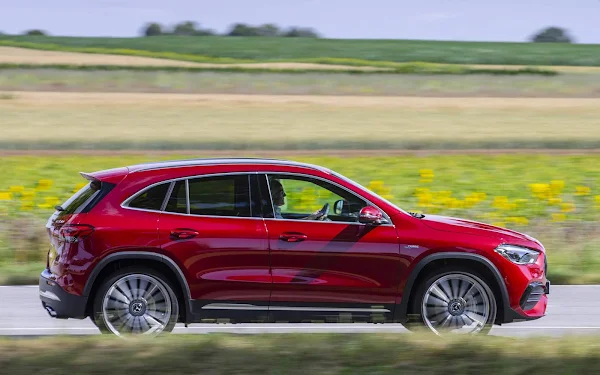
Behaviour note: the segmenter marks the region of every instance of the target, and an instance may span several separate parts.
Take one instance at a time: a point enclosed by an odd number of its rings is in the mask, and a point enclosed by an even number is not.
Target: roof
[[[285,166],[293,166],[309,168],[328,173],[331,172],[326,168],[311,164],[287,160],[260,158],[197,158],[195,159],[188,159],[165,161],[132,165],[127,167],[131,173],[135,172],[159,169],[183,167],[221,165],[250,164],[280,165]]]

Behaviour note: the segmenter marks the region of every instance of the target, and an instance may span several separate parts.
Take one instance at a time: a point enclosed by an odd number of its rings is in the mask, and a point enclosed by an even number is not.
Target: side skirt
[[[392,322],[394,305],[347,304],[323,303],[295,303],[277,302],[270,306],[262,302],[253,302],[192,300],[193,323],[388,323]]]

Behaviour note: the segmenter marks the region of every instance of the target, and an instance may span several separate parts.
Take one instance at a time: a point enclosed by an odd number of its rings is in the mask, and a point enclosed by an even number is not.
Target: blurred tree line
[[[229,30],[221,35],[230,36],[250,36],[273,37],[293,37],[318,38],[321,36],[312,28],[292,27],[284,30],[275,24],[266,24],[255,26],[242,23],[236,23],[231,26]],[[147,37],[165,35],[200,36],[207,36],[220,35],[212,29],[203,29],[195,21],[185,21],[176,24],[169,28],[155,22],[147,23],[141,30],[142,35]],[[542,29],[529,38],[530,41],[536,43],[574,43],[574,39],[569,34],[566,29],[558,27],[553,26]],[[47,31],[36,29],[24,31],[23,35],[43,36],[48,35]],[[0,35],[5,35],[1,31]]]
[[[297,37],[318,38],[319,34],[314,30],[310,28],[292,27],[284,30],[274,24],[266,24],[258,26],[254,26],[242,23],[236,23],[223,35],[228,36],[251,36],[274,37]],[[160,24],[154,22],[146,24],[142,30],[142,35],[149,37],[151,36],[168,35],[203,36],[218,35],[214,30],[201,28],[196,22],[190,21],[185,21],[175,25],[171,28],[167,28]]]
[[[573,39],[568,33],[565,29],[557,27],[547,27],[534,35],[531,39],[532,42],[541,43],[573,43]]]

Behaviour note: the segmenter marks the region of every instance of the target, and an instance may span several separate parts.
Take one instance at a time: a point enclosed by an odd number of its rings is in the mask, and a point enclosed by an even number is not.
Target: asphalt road
[[[546,317],[533,321],[508,324],[492,328],[491,335],[510,336],[600,334],[600,285],[590,286],[553,286],[551,290],[549,305]],[[49,317],[43,309],[39,300],[37,286],[23,286],[21,287],[0,287],[0,335],[21,336],[40,336],[64,334],[73,335],[85,335],[100,334],[90,320],[57,320]],[[180,334],[200,334],[220,332],[235,333],[339,332],[390,332],[407,333],[408,331],[399,324],[242,324],[195,324],[187,328],[178,325],[173,333]]]

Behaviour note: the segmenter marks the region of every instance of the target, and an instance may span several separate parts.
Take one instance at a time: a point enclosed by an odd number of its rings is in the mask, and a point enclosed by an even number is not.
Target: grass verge
[[[9,285],[13,286],[20,285],[38,285],[40,273],[45,269],[45,262],[40,262],[14,263],[5,261],[0,264],[0,285]]]
[[[166,36],[147,38],[60,37],[10,36],[1,36],[0,45],[14,47],[58,51],[109,54],[120,54],[201,62],[236,63],[263,61],[287,61],[321,63],[332,63],[338,65],[348,65],[389,66],[396,62],[410,62],[419,61],[437,63],[466,64],[531,65],[600,66],[600,57],[597,52],[598,45],[551,43],[510,43],[389,40],[345,40],[302,38],[218,37],[194,37]]]
[[[98,336],[70,338],[60,337],[20,340],[0,339],[0,366],[6,374],[43,373],[47,375],[60,374],[121,374],[142,373],[147,375],[171,373],[184,374],[352,374],[445,374],[449,372],[465,374],[516,374],[529,373],[534,366],[536,371],[548,375],[584,372],[592,374],[600,371],[600,340],[596,337],[527,338],[518,340],[498,337],[457,337],[442,340],[421,335],[363,334],[290,334],[232,335],[216,334],[212,335],[174,336],[157,339],[138,338],[126,340]]]
[[[211,71],[185,72],[114,70],[102,71],[39,69],[30,68],[0,70],[0,91],[104,92],[207,94],[286,95],[355,96],[461,97],[560,98],[600,98],[600,74],[561,74],[556,76],[520,75],[511,76],[489,75],[395,74],[350,74],[341,70],[333,74],[309,72],[301,73],[272,73],[245,72],[227,73]]]

